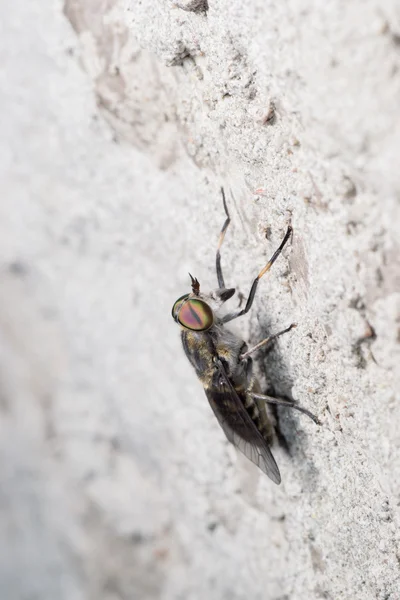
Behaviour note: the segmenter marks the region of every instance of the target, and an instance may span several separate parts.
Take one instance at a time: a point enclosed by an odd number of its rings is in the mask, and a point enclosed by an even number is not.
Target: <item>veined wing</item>
[[[278,485],[281,481],[279,469],[267,443],[252,420],[238,394],[229,379],[222,363],[219,359],[215,362],[219,371],[215,387],[205,390],[210,404],[228,440],[256,465],[273,481]]]

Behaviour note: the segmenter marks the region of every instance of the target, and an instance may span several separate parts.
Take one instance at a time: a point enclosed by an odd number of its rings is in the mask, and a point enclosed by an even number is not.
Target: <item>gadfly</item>
[[[225,327],[227,323],[247,313],[252,306],[259,281],[269,270],[284,248],[292,233],[290,225],[280,245],[268,262],[253,281],[248,298],[244,307],[224,315],[219,314],[221,306],[235,294],[235,288],[226,288],[222,271],[220,250],[230,221],[224,190],[221,188],[223,202],[226,218],[220,234],[216,257],[217,289],[207,294],[201,293],[199,281],[190,275],[192,292],[179,297],[172,307],[172,316],[181,327],[181,337],[184,350],[203,386],[212,409],[228,440],[277,484],[281,482],[280,472],[270,448],[273,439],[274,427],[266,408],[266,404],[279,404],[293,408],[307,415],[318,424],[318,419],[310,412],[292,401],[261,394],[259,384],[253,373],[253,362],[251,356],[255,351],[265,346],[281,335],[291,330],[296,325],[292,324],[286,329],[268,337],[249,349],[245,342]]]

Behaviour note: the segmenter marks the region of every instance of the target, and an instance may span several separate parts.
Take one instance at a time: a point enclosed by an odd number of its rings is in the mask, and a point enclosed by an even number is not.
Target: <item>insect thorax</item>
[[[252,370],[252,363],[251,359],[241,362],[239,357],[245,350],[248,346],[241,339],[228,330],[217,325],[206,332],[197,332],[186,330],[182,330],[182,342],[185,353],[195,370],[204,387],[208,388],[212,386],[215,369],[215,358],[217,357],[222,360],[231,379],[234,385],[245,389],[249,386]]]

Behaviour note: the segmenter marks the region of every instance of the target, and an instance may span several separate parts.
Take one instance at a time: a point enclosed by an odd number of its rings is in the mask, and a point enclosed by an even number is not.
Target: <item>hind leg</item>
[[[286,406],[297,410],[305,414],[310,418],[318,425],[320,425],[318,418],[309,411],[301,406],[290,400],[279,398],[251,392],[251,396],[252,396],[254,400],[258,400],[263,401],[269,404],[272,404]]]

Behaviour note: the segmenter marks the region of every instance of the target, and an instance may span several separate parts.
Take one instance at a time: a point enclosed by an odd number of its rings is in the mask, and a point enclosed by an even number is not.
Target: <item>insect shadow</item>
[[[318,471],[312,458],[305,454],[304,449],[308,435],[303,431],[299,430],[299,417],[287,408],[276,405],[270,405],[269,409],[274,421],[274,427],[277,440],[280,447],[292,460],[302,471],[302,478],[308,489],[313,489],[316,484],[316,480],[318,476]],[[289,402],[294,402],[291,392],[294,384],[284,353],[274,344],[261,351],[257,361],[259,369],[262,373],[266,383],[263,389],[266,395],[285,399]],[[264,333],[271,330],[271,326],[262,318],[263,325],[259,329]]]
[[[192,292],[182,295],[172,306],[172,316],[181,327],[181,338],[184,350],[203,386],[211,407],[228,440],[278,485],[281,481],[280,471],[270,449],[274,436],[274,424],[267,410],[267,405],[278,405],[292,408],[306,415],[319,425],[318,419],[308,410],[289,399],[262,394],[259,382],[253,372],[252,354],[267,347],[277,338],[297,326],[293,323],[285,329],[263,339],[250,349],[245,342],[226,327],[227,323],[247,313],[252,307],[258,286],[260,280],[270,269],[283,250],[292,235],[292,229],[289,225],[281,244],[253,281],[244,308],[239,307],[228,314],[222,314],[220,310],[223,304],[235,294],[235,288],[226,288],[221,265],[221,247],[231,220],[227,206],[223,188],[221,188],[224,209],[226,218],[219,237],[216,256],[216,269],[218,288],[206,294],[200,291],[200,283],[190,273]]]

